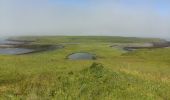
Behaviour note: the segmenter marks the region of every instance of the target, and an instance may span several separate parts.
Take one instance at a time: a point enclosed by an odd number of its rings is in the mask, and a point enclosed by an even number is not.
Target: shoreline
[[[109,47],[117,48],[121,48],[126,51],[133,51],[139,49],[153,49],[162,48],[166,48],[170,47],[170,42],[168,41],[163,41],[165,42],[160,42],[146,43],[142,44],[138,43],[140,44],[135,43],[121,44],[116,44]]]
[[[5,42],[1,44],[0,45],[0,49],[5,49],[9,48],[13,49],[11,48],[16,49],[14,48],[23,49],[28,49],[32,50],[24,53],[16,54],[13,55],[20,55],[29,54],[41,52],[45,51],[49,51],[57,49],[64,48],[64,46],[60,45],[50,45],[36,44],[30,44],[35,41],[20,40],[8,39],[4,40],[8,42],[5,43]],[[14,43],[11,42],[14,41]]]

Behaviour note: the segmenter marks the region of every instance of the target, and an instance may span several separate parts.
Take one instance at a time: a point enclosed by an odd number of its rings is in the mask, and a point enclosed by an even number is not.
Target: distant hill
[[[73,42],[76,43],[97,43],[95,42],[100,43],[98,42],[107,43],[139,43],[154,42],[161,42],[165,41],[165,40],[157,38],[144,38],[132,37],[128,37],[112,36],[23,36],[25,37],[20,37],[12,38],[13,40],[17,39],[15,40],[30,41],[36,41],[40,43],[67,43]]]

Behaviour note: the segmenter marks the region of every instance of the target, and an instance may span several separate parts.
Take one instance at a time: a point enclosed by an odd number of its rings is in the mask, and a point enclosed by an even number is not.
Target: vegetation
[[[112,37],[22,37],[22,39],[31,39],[36,41],[32,44],[60,44],[64,45],[64,48],[56,50],[25,55],[0,55],[0,98],[3,100],[169,100],[170,98],[170,48],[152,49],[146,49],[129,52],[125,53],[120,50],[116,48],[111,48],[112,43],[122,43],[126,42],[133,43],[140,42],[144,43],[145,42],[162,41],[158,39],[147,39]],[[66,59],[66,56],[75,52],[87,52],[98,55],[96,60],[70,60]],[[77,44],[66,44],[68,43],[79,43]]]
[[[58,43],[67,43],[71,42],[72,43],[140,43],[151,42],[155,42],[164,41],[164,40],[157,38],[143,38],[129,37],[125,37],[113,36],[115,37],[111,36],[56,36],[58,37],[52,36],[39,36],[35,37],[27,36],[23,37],[24,36],[20,37],[14,38],[12,36],[12,39],[31,41],[35,41],[39,43],[51,44]]]

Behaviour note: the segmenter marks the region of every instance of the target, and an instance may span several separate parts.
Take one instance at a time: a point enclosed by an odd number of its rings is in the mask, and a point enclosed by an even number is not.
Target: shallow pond
[[[96,59],[95,55],[88,53],[74,53],[70,55],[69,54],[68,59],[73,60],[92,60]]]
[[[6,38],[0,38],[0,54],[14,55],[27,54],[41,52],[46,51],[50,51],[58,49],[65,48],[61,45],[35,45],[29,43],[31,42],[26,41],[28,42],[23,41],[19,41],[15,40],[16,41],[11,41]]]
[[[13,45],[13,44],[17,45],[18,44],[22,44],[26,42],[20,42],[14,41],[10,41],[6,38],[0,38],[0,45],[8,44],[6,45],[10,44]]]
[[[0,54],[7,54],[11,55],[24,54],[33,52],[35,50],[31,49],[19,48],[0,48]]]
[[[0,46],[2,46],[0,49],[0,54],[5,54],[9,55],[7,54],[11,55],[18,54],[22,54],[29,53],[35,51],[33,49],[19,48],[15,48],[11,46],[16,45],[23,44],[23,42],[22,42],[8,41],[7,38],[0,38]],[[8,45],[9,44],[11,45]],[[6,46],[3,46],[4,45]]]
[[[123,50],[127,52],[133,51],[138,50],[136,49],[132,47],[133,48],[129,47],[124,47]]]

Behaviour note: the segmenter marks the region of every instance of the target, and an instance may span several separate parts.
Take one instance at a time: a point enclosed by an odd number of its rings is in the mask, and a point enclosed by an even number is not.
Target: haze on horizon
[[[127,36],[150,37],[158,37],[165,38],[170,37],[170,0],[0,0],[0,36],[7,35],[96,35]]]

